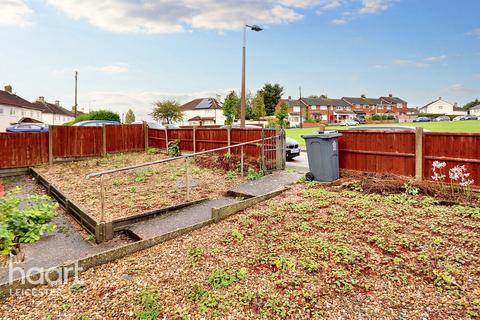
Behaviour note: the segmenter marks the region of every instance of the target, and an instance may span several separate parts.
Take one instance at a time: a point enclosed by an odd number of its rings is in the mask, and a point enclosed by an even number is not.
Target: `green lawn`
[[[476,132],[480,133],[480,120],[475,121],[461,121],[439,122],[415,123],[408,122],[410,123],[391,124],[390,126],[411,126],[422,127],[431,131],[444,132]],[[287,136],[296,140],[303,146],[305,145],[304,139],[301,138],[301,135],[314,133],[318,130],[315,128],[299,128],[295,129],[286,129]],[[333,126],[328,126],[325,130],[335,130],[346,129],[349,127]]]

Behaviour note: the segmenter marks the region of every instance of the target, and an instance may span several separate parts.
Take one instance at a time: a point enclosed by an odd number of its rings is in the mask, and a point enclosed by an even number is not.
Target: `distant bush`
[[[76,117],[75,120],[67,123],[64,125],[71,125],[78,122],[90,120],[104,120],[115,121],[120,122],[120,118],[119,114],[108,110],[97,110],[99,111],[94,111],[84,114],[82,114]]]
[[[392,115],[376,114],[370,117],[366,117],[367,120],[381,121],[386,120],[395,120],[395,116]]]

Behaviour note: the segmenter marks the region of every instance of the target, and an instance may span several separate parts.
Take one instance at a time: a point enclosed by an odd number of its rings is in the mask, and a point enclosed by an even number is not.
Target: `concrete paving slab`
[[[142,239],[149,239],[178,229],[183,228],[199,223],[207,221],[211,219],[211,209],[214,207],[220,207],[225,205],[234,203],[235,199],[227,197],[217,199],[204,201],[204,202],[174,211],[164,216],[162,216],[149,220],[140,222],[132,225],[128,229]]]
[[[294,184],[302,175],[302,174],[295,172],[278,171],[271,174],[265,176],[259,179],[242,184],[230,190],[229,194],[236,196],[241,196],[254,197],[262,195],[279,189],[288,185]]]

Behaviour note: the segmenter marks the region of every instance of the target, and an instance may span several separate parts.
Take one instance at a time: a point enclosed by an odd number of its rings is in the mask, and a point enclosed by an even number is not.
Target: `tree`
[[[262,89],[263,90],[261,90],[263,94],[266,113],[269,117],[270,116],[275,114],[275,108],[282,96],[284,88],[277,83],[275,84],[266,83]]]
[[[130,109],[129,109],[126,114],[125,117],[125,122],[126,124],[130,124],[134,122],[135,122],[135,116],[132,110]]]
[[[280,126],[280,127],[284,128],[285,127],[287,123],[286,119],[288,119],[288,105],[286,102],[282,102],[279,109],[275,114],[275,118],[276,117]]]
[[[172,100],[165,100],[163,101],[158,101],[154,103],[154,107],[152,113],[150,114],[153,118],[155,120],[159,122],[164,122],[169,123],[178,122],[183,120],[184,114],[179,105],[176,101]]]
[[[305,110],[305,122],[314,122],[313,116],[312,116],[308,107],[306,107]]]
[[[470,102],[465,105],[464,105],[463,109],[467,110],[467,111],[471,109],[471,108],[476,106],[480,104],[480,101],[478,99],[474,99],[476,100]]]
[[[226,97],[223,104],[223,114],[226,118],[225,123],[227,125],[232,125],[234,121],[237,114],[237,106],[239,105],[240,101],[235,91],[231,91]]]
[[[253,100],[252,112],[253,114],[253,119],[257,120],[262,117],[266,116],[266,112],[265,108],[264,97],[262,91],[258,91]]]

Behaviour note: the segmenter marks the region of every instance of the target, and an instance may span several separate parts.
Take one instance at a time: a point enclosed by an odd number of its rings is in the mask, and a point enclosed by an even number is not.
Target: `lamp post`
[[[245,25],[244,28],[243,37],[242,60],[242,74],[241,97],[241,106],[240,123],[240,127],[244,128],[245,126],[246,104],[245,81],[245,77],[246,55],[246,32],[247,28],[251,29],[252,31],[259,32],[263,30],[262,28],[257,25]]]

